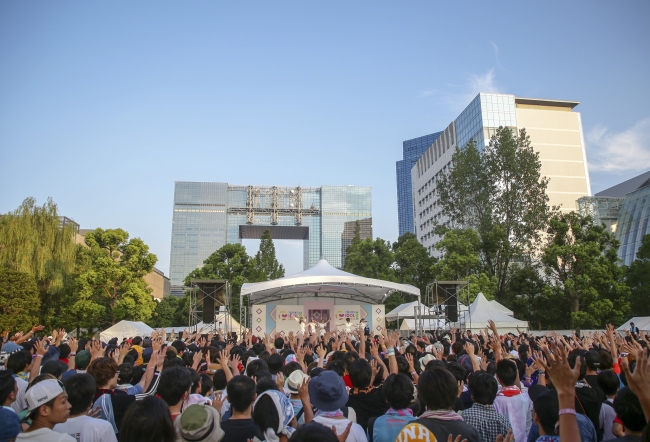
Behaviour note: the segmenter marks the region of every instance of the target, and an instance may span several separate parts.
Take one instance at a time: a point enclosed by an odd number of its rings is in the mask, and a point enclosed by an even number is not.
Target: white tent
[[[142,322],[138,322],[122,320],[104,331],[100,332],[100,341],[107,342],[111,339],[117,337],[119,342],[121,342],[123,338],[131,338],[137,336],[143,337],[150,336],[153,329],[144,323]]]
[[[218,329],[240,333],[240,324],[231,315],[221,314],[216,315],[216,323],[214,326]],[[167,334],[173,333],[177,335],[184,330],[193,331],[194,327],[190,328],[189,326],[177,326],[175,327],[165,327],[164,329]],[[199,322],[196,326],[197,333],[208,333],[212,328],[213,324],[206,324],[203,322]]]
[[[517,326],[522,331],[528,331],[528,321],[521,321],[509,316],[501,311],[489,302],[482,293],[479,293],[469,309],[469,316],[466,311],[464,317],[464,326],[469,329],[476,330],[482,329],[488,324],[488,320],[493,320],[500,334],[511,332],[516,334]]]
[[[424,331],[441,329],[445,329],[446,327],[444,319],[422,319]],[[401,325],[399,329],[404,331],[408,331],[415,330],[415,319],[406,318],[408,319],[403,319]]]
[[[619,327],[617,330],[624,332],[630,329],[630,323],[634,321],[635,327],[638,327],[639,331],[650,331],[650,317],[634,317]]]
[[[241,298],[249,297],[249,305],[266,303],[285,299],[316,296],[348,299],[360,302],[375,304],[383,303],[388,296],[395,292],[403,292],[420,297],[420,290],[416,287],[410,285],[363,277],[348,273],[335,268],[328,263],[325,258],[321,257],[318,263],[309,269],[290,276],[269,281],[243,284],[241,291]]]
[[[514,312],[501,304],[495,300],[492,300],[488,302],[494,307],[500,311],[508,315],[509,316],[514,317]]]
[[[387,313],[385,317],[387,321],[393,321],[405,318],[411,318],[411,319],[415,317],[415,307],[419,304],[421,308],[420,316],[426,316],[428,308],[422,304],[417,301],[406,303],[398,306],[394,309]],[[435,309],[431,308],[430,310],[430,314],[435,314]]]

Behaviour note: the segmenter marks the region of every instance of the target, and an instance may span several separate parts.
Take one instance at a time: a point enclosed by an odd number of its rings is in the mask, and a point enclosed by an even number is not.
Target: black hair
[[[420,376],[418,382],[418,396],[426,405],[431,410],[452,409],[455,405],[458,393],[458,388],[456,380],[452,374],[445,369],[439,368],[435,368],[431,370],[425,370]]]
[[[209,375],[204,373],[200,375],[201,389],[201,395],[205,397],[206,397],[210,390],[214,390],[214,386],[213,384],[212,377]]]
[[[188,372],[189,371],[192,384],[190,393],[194,394],[195,393],[200,393],[200,390],[198,390],[201,381],[201,377],[197,371],[192,368],[188,368]]]
[[[345,364],[347,370],[350,371],[350,366],[351,368],[352,363],[359,359],[359,355],[355,352],[350,351],[350,352],[345,353],[343,360]]]
[[[233,410],[242,413],[246,411],[248,407],[252,404],[255,398],[256,386],[255,382],[250,378],[244,375],[239,375],[232,378],[228,384],[226,390],[227,390],[228,400],[232,406]]]
[[[620,377],[620,379],[624,386],[628,386],[628,383],[627,378],[625,374],[625,371],[621,370]],[[629,369],[630,373],[634,373],[636,366],[636,360],[634,360],[629,362]]]
[[[466,368],[457,362],[451,362],[447,364],[446,368],[456,379],[458,381],[465,383],[467,379],[469,372]]]
[[[252,349],[255,353],[255,354],[259,356],[259,354],[265,350],[265,345],[259,342],[253,344]]]
[[[162,371],[157,390],[158,395],[170,406],[178,404],[182,399],[185,393],[189,391],[192,385],[191,375],[188,369],[184,367],[173,367]]]
[[[136,360],[129,354],[128,354],[124,357],[123,362],[124,363],[125,363],[129,364],[134,365]],[[144,358],[143,359],[144,361]]]
[[[515,384],[517,377],[517,368],[516,363],[510,360],[506,359],[501,359],[496,365],[496,374],[499,380],[506,386],[512,386]]]
[[[215,391],[221,391],[225,389],[226,389],[227,383],[227,382],[224,369],[220,369],[215,371],[213,375],[213,384]]]
[[[68,395],[68,402],[71,404],[70,415],[78,415],[85,412],[93,403],[96,390],[96,381],[91,375],[84,373],[80,373],[71,376],[65,380],[64,384],[65,390]]]
[[[273,379],[264,377],[262,380],[258,380],[256,384],[256,393],[259,395],[266,391],[271,390],[279,390],[277,385],[275,381]]]
[[[358,359],[351,363],[348,369],[351,382],[354,388],[364,389],[370,386],[372,380],[372,369],[370,365],[367,360],[363,359]]]
[[[51,359],[43,364],[41,368],[41,374],[50,374],[59,379],[64,372],[63,367],[67,365],[61,361],[57,359]]]
[[[496,361],[492,360],[490,361],[489,362],[486,371],[489,374],[493,376],[496,375],[497,369]]]
[[[281,350],[284,346],[284,339],[281,337],[277,337],[274,342],[274,347],[279,350]]]
[[[277,409],[272,398],[268,395],[264,395],[259,397],[253,409],[252,418],[262,433],[264,433],[268,427],[275,430],[279,425],[279,418]]]
[[[408,362],[404,356],[399,355],[396,358],[398,368],[398,372],[410,376],[409,366]]]
[[[610,396],[615,395],[620,385],[620,380],[618,376],[611,370],[605,370],[598,373],[597,378],[598,385],[605,394],[605,395]]]
[[[118,368],[118,384],[128,384],[132,381],[134,374],[134,366],[130,363],[122,363]]]
[[[176,437],[174,427],[167,404],[162,400],[154,396],[148,396],[140,401],[134,401],[126,411],[118,434],[119,442],[174,442]]]
[[[282,370],[284,363],[283,357],[278,354],[273,354],[268,358],[267,363],[268,367],[268,371],[272,373],[272,374],[276,374]]]
[[[141,345],[143,341],[142,337],[138,336],[137,336],[132,339],[132,345],[136,345],[140,346]]]
[[[332,360],[334,361],[329,361],[327,364],[326,369],[329,370],[336,372],[339,376],[343,377],[346,371],[344,362],[340,360]]]
[[[163,364],[163,371],[169,369],[177,367],[186,368],[185,364],[183,360],[177,357],[174,357],[170,359],[166,359]]]
[[[383,388],[386,399],[390,406],[395,410],[407,408],[413,399],[414,387],[412,380],[404,374],[399,373],[397,374],[392,374],[387,377],[384,382]]]
[[[182,354],[181,359],[186,367],[192,367],[193,363],[193,358],[194,354],[191,351],[187,350]]]
[[[577,353],[572,353],[568,356],[567,361],[572,369],[575,367],[576,361],[579,356],[581,361],[581,362],[579,379],[584,379],[585,376],[587,371],[587,366],[585,358]]]
[[[269,371],[265,370],[260,370],[255,373],[256,382],[258,383],[263,380],[273,380],[273,376],[272,375]]]
[[[4,403],[10,395],[10,394],[14,392],[16,383],[15,378],[11,375],[14,374],[10,371],[6,371],[7,376],[1,379],[0,380],[0,404],[4,404]]]
[[[6,364],[6,368],[12,370],[14,374],[16,374],[24,371],[28,365],[32,362],[32,356],[29,351],[22,350],[17,352],[12,353],[7,360]],[[36,362],[37,364],[40,360]]]
[[[254,376],[257,371],[262,370],[268,371],[268,366],[267,362],[261,359],[255,359],[257,360],[250,361],[246,366],[246,375],[250,377]]]
[[[257,357],[256,353],[252,350],[248,349],[250,350],[245,351],[241,356],[241,362],[244,367],[246,366],[249,358],[252,357]]]
[[[302,371],[302,366],[297,362],[293,361],[285,365],[282,370],[285,379],[289,377],[289,376],[292,372],[297,370]]]
[[[625,428],[635,432],[642,432],[646,424],[645,416],[638,397],[631,391],[629,387],[623,387],[618,391],[614,400],[614,409],[619,419],[622,421]]]
[[[314,421],[300,426],[293,433],[290,439],[289,437],[289,442],[338,442],[338,437],[331,429],[326,426]]]
[[[446,368],[447,365],[445,361],[435,359],[430,361],[426,364],[425,370],[432,370],[436,368]]]
[[[485,372],[473,372],[469,377],[469,385],[468,387],[470,391],[472,399],[477,403],[484,405],[492,405],[497,394],[498,388],[498,384],[494,376],[490,375]]]
[[[519,377],[521,379],[525,378],[526,370],[526,362],[520,359],[514,359],[514,361],[517,367]]]
[[[58,346],[59,352],[59,358],[63,359],[68,358],[69,354],[71,353],[71,349],[69,345],[67,343],[63,343]]]
[[[179,340],[176,340],[171,343],[171,346],[175,348],[179,354],[185,350],[186,349],[186,345],[183,341]]]

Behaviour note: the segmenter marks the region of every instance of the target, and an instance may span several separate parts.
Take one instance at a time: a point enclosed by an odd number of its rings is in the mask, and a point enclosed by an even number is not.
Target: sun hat
[[[1,407],[0,410],[0,422],[2,422],[2,425],[0,425],[0,441],[13,440],[21,431],[20,418],[16,412],[9,408]]]
[[[19,345],[14,342],[9,341],[2,345],[1,350],[3,352],[12,353],[18,350],[23,350],[23,347]]]
[[[218,442],[223,438],[225,433],[220,427],[221,418],[219,412],[212,406],[194,404],[186,408],[180,416],[175,419],[174,424],[177,436],[183,441],[190,442],[198,441],[205,442]]]
[[[348,399],[348,395],[344,381],[338,374],[330,370],[325,370],[317,376],[312,378],[308,385],[308,389],[311,402],[319,411],[334,411],[339,409],[347,403]]]
[[[29,411],[33,411],[34,410],[55,398],[65,391],[61,382],[54,379],[47,379],[32,386],[26,391],[25,396]]]
[[[422,370],[424,370],[426,367],[427,363],[433,360],[436,360],[436,357],[431,354],[426,354],[425,356],[419,359],[419,362]]]
[[[285,382],[285,388],[289,390],[292,394],[297,394],[299,388],[302,384],[305,379],[308,379],[308,376],[300,370],[294,370],[289,376]]]

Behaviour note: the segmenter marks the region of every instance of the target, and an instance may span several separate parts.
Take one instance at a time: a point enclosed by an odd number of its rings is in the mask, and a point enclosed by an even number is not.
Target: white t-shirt
[[[330,429],[335,426],[337,434],[338,435],[342,434],[345,430],[350,422],[350,420],[346,419],[334,419],[318,416],[312,420],[325,426]],[[348,436],[345,442],[367,442],[367,438],[365,433],[362,427],[358,423],[353,423]]]
[[[85,415],[69,418],[65,423],[55,425],[53,431],[68,435],[78,442],[118,442],[111,424],[107,421]]]
[[[76,442],[76,440],[69,435],[65,434],[58,433],[47,428],[40,428],[40,429],[25,433],[25,432],[19,434],[15,440],[18,442]]]
[[[18,391],[16,400],[10,405],[12,409],[18,413],[22,412],[23,410],[27,408],[27,405],[25,397],[26,390],[28,386],[28,382],[21,378],[15,377],[14,378],[18,387]]]

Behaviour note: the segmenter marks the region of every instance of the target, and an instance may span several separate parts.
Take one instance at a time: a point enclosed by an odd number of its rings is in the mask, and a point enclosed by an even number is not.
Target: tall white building
[[[480,93],[467,107],[443,132],[420,158],[411,170],[415,234],[430,253],[435,255],[435,244],[439,240],[433,232],[436,225],[453,226],[442,211],[437,190],[437,181],[441,174],[446,173],[451,166],[451,160],[457,146],[463,147],[473,138],[480,149],[489,145],[489,141],[500,125],[515,130],[525,128],[533,147],[540,155],[541,175],[550,179],[547,191],[550,206],[556,205],[566,212],[577,210],[576,200],[583,196],[591,195],[583,133],[580,113],[572,111],[580,102],[516,97],[512,95]]]

